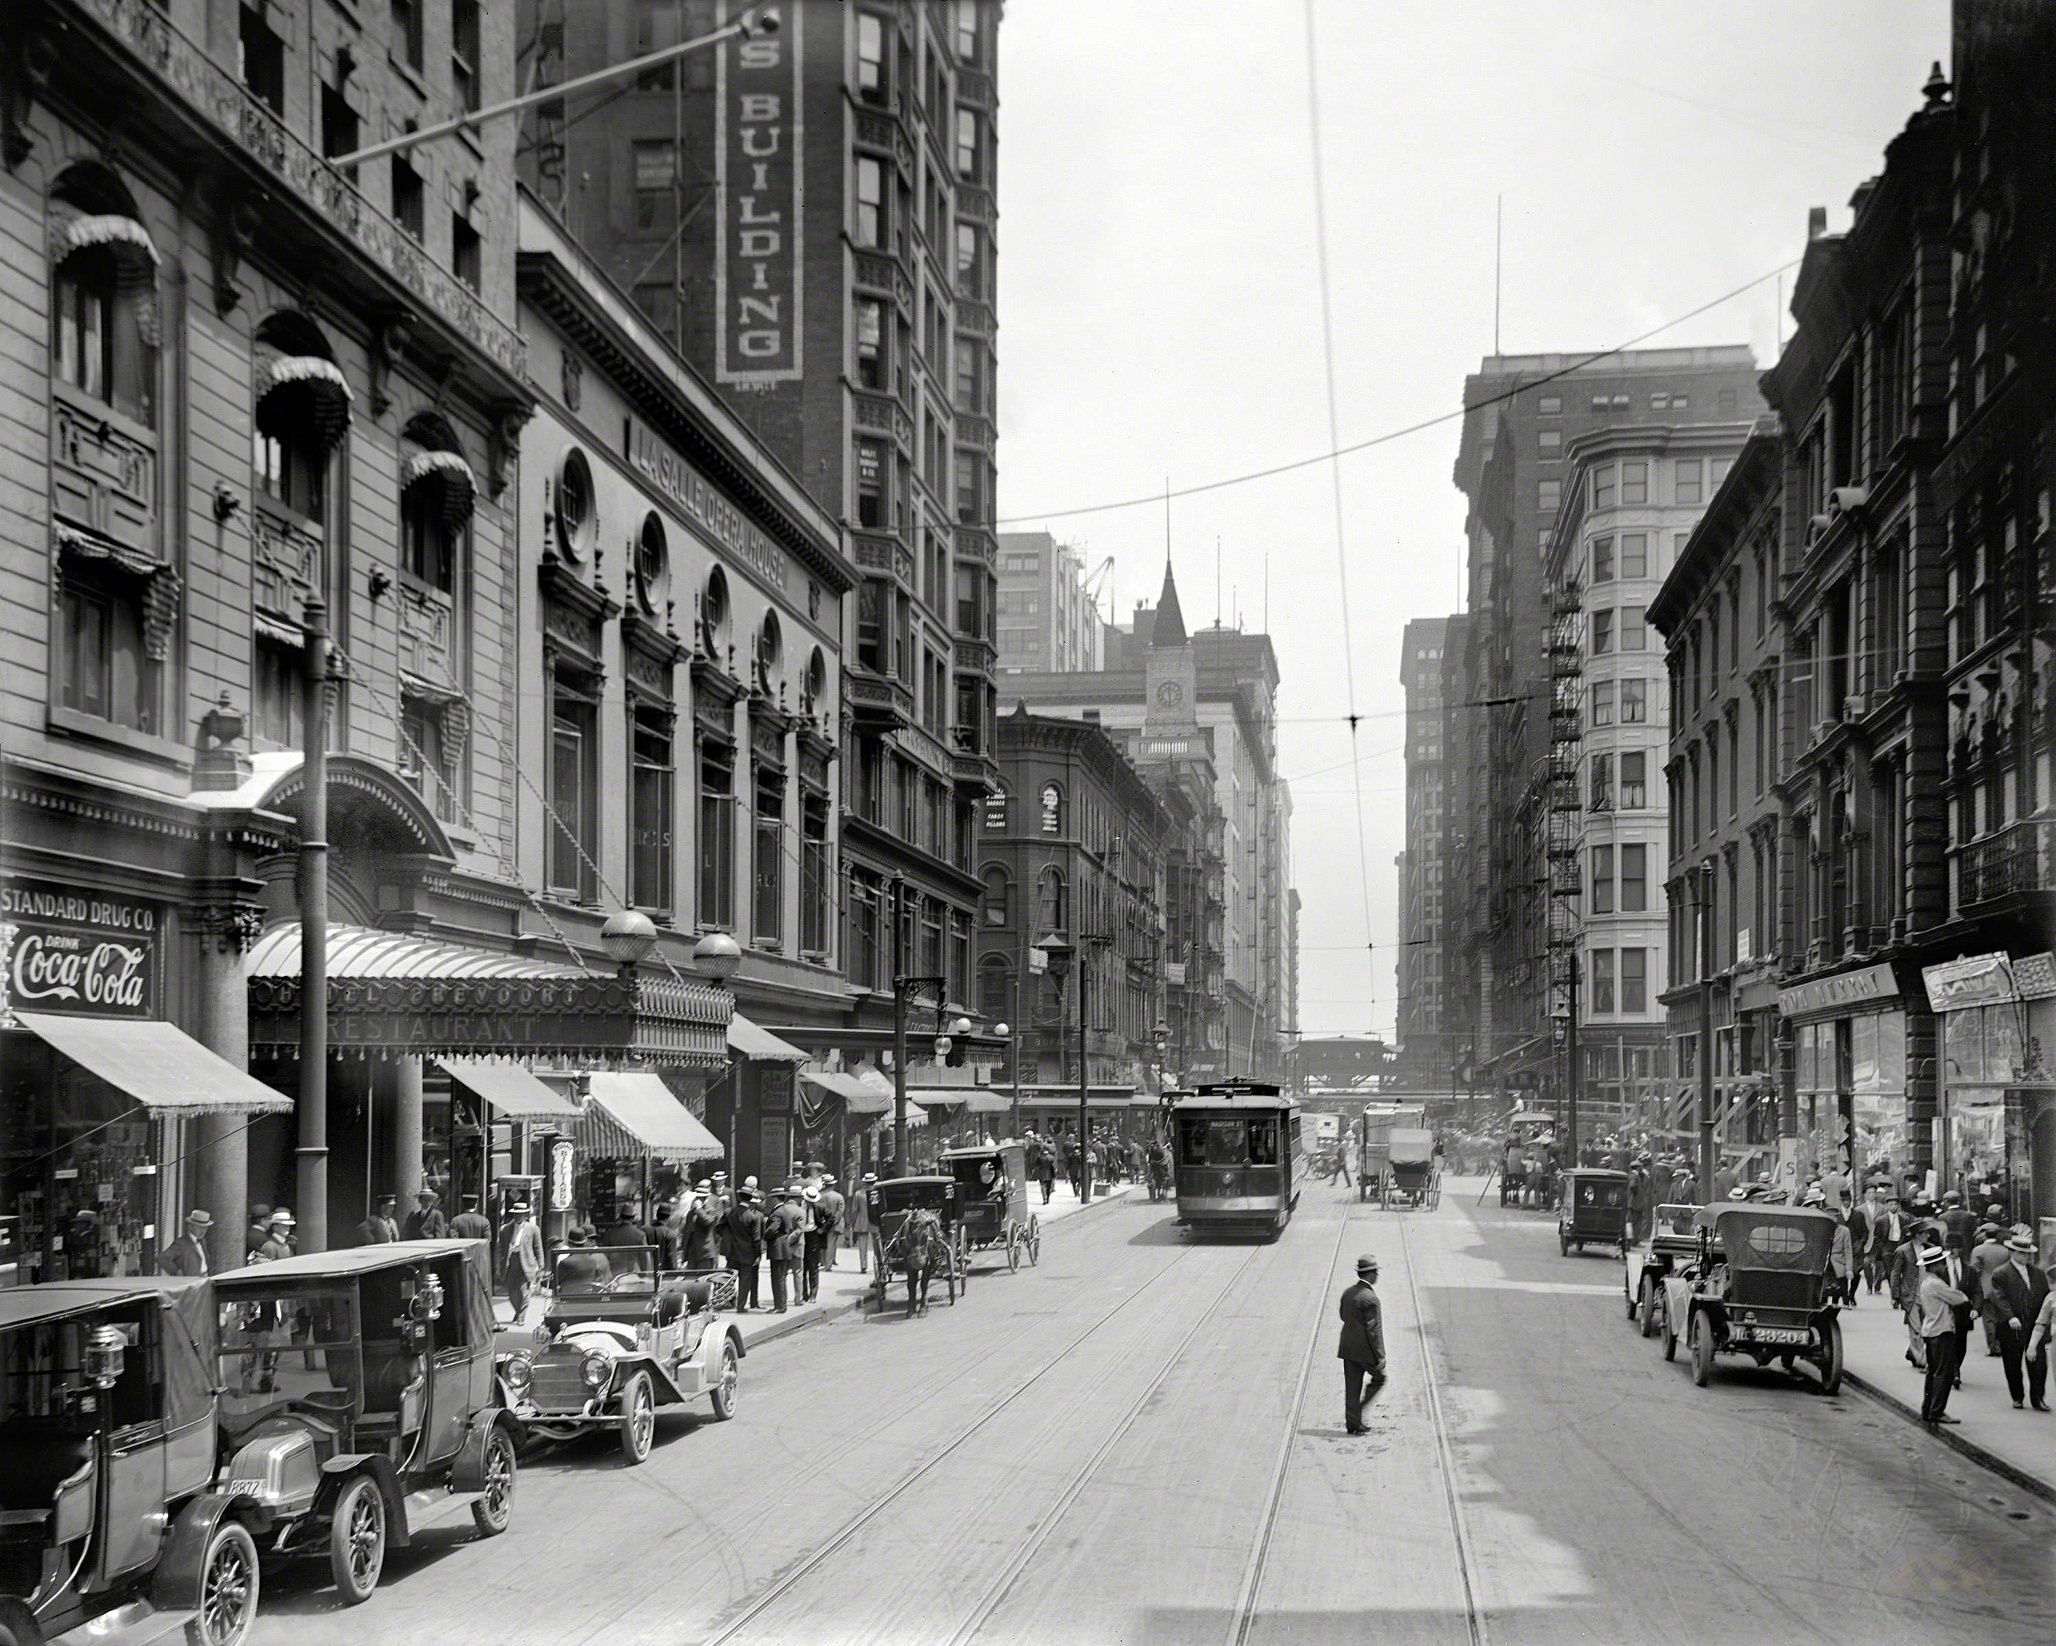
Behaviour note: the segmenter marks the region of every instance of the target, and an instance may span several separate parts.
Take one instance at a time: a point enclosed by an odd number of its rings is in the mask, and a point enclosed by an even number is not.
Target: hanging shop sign
[[[560,1138],[552,1143],[550,1157],[549,1192],[548,1208],[553,1212],[565,1212],[572,1208],[574,1201],[575,1177],[574,1171],[575,1145],[570,1139]]]
[[[159,910],[153,903],[29,883],[0,884],[0,1020],[12,1009],[107,1017],[148,1018],[159,1016]]]
[[[1899,995],[1899,987],[1889,962],[1806,982],[1783,991],[1779,998],[1779,1012],[1788,1019],[1872,1002],[1894,999]]]

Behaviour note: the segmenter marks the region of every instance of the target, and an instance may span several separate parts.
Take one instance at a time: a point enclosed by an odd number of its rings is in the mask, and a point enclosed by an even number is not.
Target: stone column
[[[260,915],[254,906],[232,905],[203,907],[194,916],[196,1039],[235,1068],[247,1069],[249,1057],[248,985],[244,957],[259,928]],[[207,1250],[213,1272],[241,1266],[250,1211],[247,1138],[251,1117],[240,1112],[196,1117],[187,1128],[192,1151],[189,1206],[206,1208],[215,1219]],[[159,1228],[159,1250],[181,1231]],[[182,1215],[182,1209],[164,1206],[159,1215]]]
[[[423,1106],[423,1062],[417,1057],[396,1057],[381,1066],[380,1095],[386,1110],[387,1157],[373,1171],[372,1196],[387,1192],[397,1195],[396,1221],[416,1209],[414,1197],[422,1182]]]

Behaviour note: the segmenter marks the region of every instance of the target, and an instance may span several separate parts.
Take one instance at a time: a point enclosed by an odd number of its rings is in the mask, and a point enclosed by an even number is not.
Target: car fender
[[[475,1411],[467,1422],[465,1435],[451,1467],[449,1488],[455,1492],[480,1492],[485,1488],[485,1463],[488,1440],[495,1430],[503,1431],[518,1449],[521,1438],[519,1426],[504,1407],[494,1406]]]
[[[1669,1328],[1675,1337],[1684,1338],[1688,1327],[1691,1292],[1689,1282],[1675,1275],[1665,1275],[1662,1280],[1664,1309]]]
[[[1709,1316],[1717,1347],[1723,1343],[1727,1336],[1726,1305],[1721,1299],[1702,1295],[1694,1295],[1691,1301],[1692,1311]]]
[[[255,1504],[245,1496],[208,1492],[189,1500],[176,1514],[161,1545],[151,1581],[150,1602],[159,1612],[196,1610],[201,1603],[200,1589],[205,1553],[217,1527],[224,1519],[245,1518]]]
[[[393,1464],[383,1454],[341,1454],[323,1462],[321,1483],[315,1502],[316,1510],[328,1514],[350,1480],[360,1474],[369,1474],[376,1480],[387,1509],[387,1542],[394,1547],[406,1547],[411,1540],[404,1500]]]

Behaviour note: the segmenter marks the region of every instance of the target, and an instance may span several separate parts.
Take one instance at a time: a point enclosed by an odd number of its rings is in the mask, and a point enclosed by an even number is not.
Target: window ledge
[[[47,711],[47,728],[53,731],[118,748],[180,771],[190,771],[191,751],[172,740],[134,730],[116,723],[53,705]]]
[[[419,96],[425,101],[429,96],[429,90],[423,70],[415,67],[402,56],[389,50],[388,56],[389,64],[399,77]]]

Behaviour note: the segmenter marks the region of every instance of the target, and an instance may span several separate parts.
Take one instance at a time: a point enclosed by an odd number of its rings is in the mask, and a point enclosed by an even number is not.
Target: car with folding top
[[[426,1528],[468,1512],[482,1537],[502,1533],[510,1521],[516,1477],[516,1433],[496,1394],[488,1242],[444,1239],[387,1243],[256,1264],[217,1276],[222,1463],[217,1486],[259,1532],[265,1555],[323,1557],[345,1605],[368,1600],[380,1579],[388,1547],[407,1547]]]
[[[559,1440],[613,1430],[629,1465],[647,1460],[654,1442],[658,1410],[706,1396],[718,1421],[735,1414],[744,1341],[735,1320],[723,1318],[737,1303],[734,1271],[664,1268],[657,1249],[645,1246],[572,1248],[557,1255],[553,1289],[541,1326],[500,1332],[497,1374],[504,1404],[526,1435]]]
[[[1690,1260],[1664,1279],[1663,1355],[1670,1360],[1682,1340],[1689,1350],[1694,1385],[1706,1386],[1718,1354],[1744,1355],[1761,1367],[1776,1361],[1789,1373],[1802,1359],[1817,1369],[1823,1393],[1837,1393],[1843,1376],[1843,1347],[1838,1308],[1830,1299],[1830,1261],[1837,1218],[1824,1210],[1750,1203],[1699,1207],[1694,1219],[1695,1250]]]
[[[259,1598],[258,1554],[251,1527],[234,1503],[212,1491],[217,1453],[214,1292],[204,1278],[80,1279],[0,1290],[0,1642],[142,1642],[181,1637],[200,1646],[238,1646],[250,1633]]]

